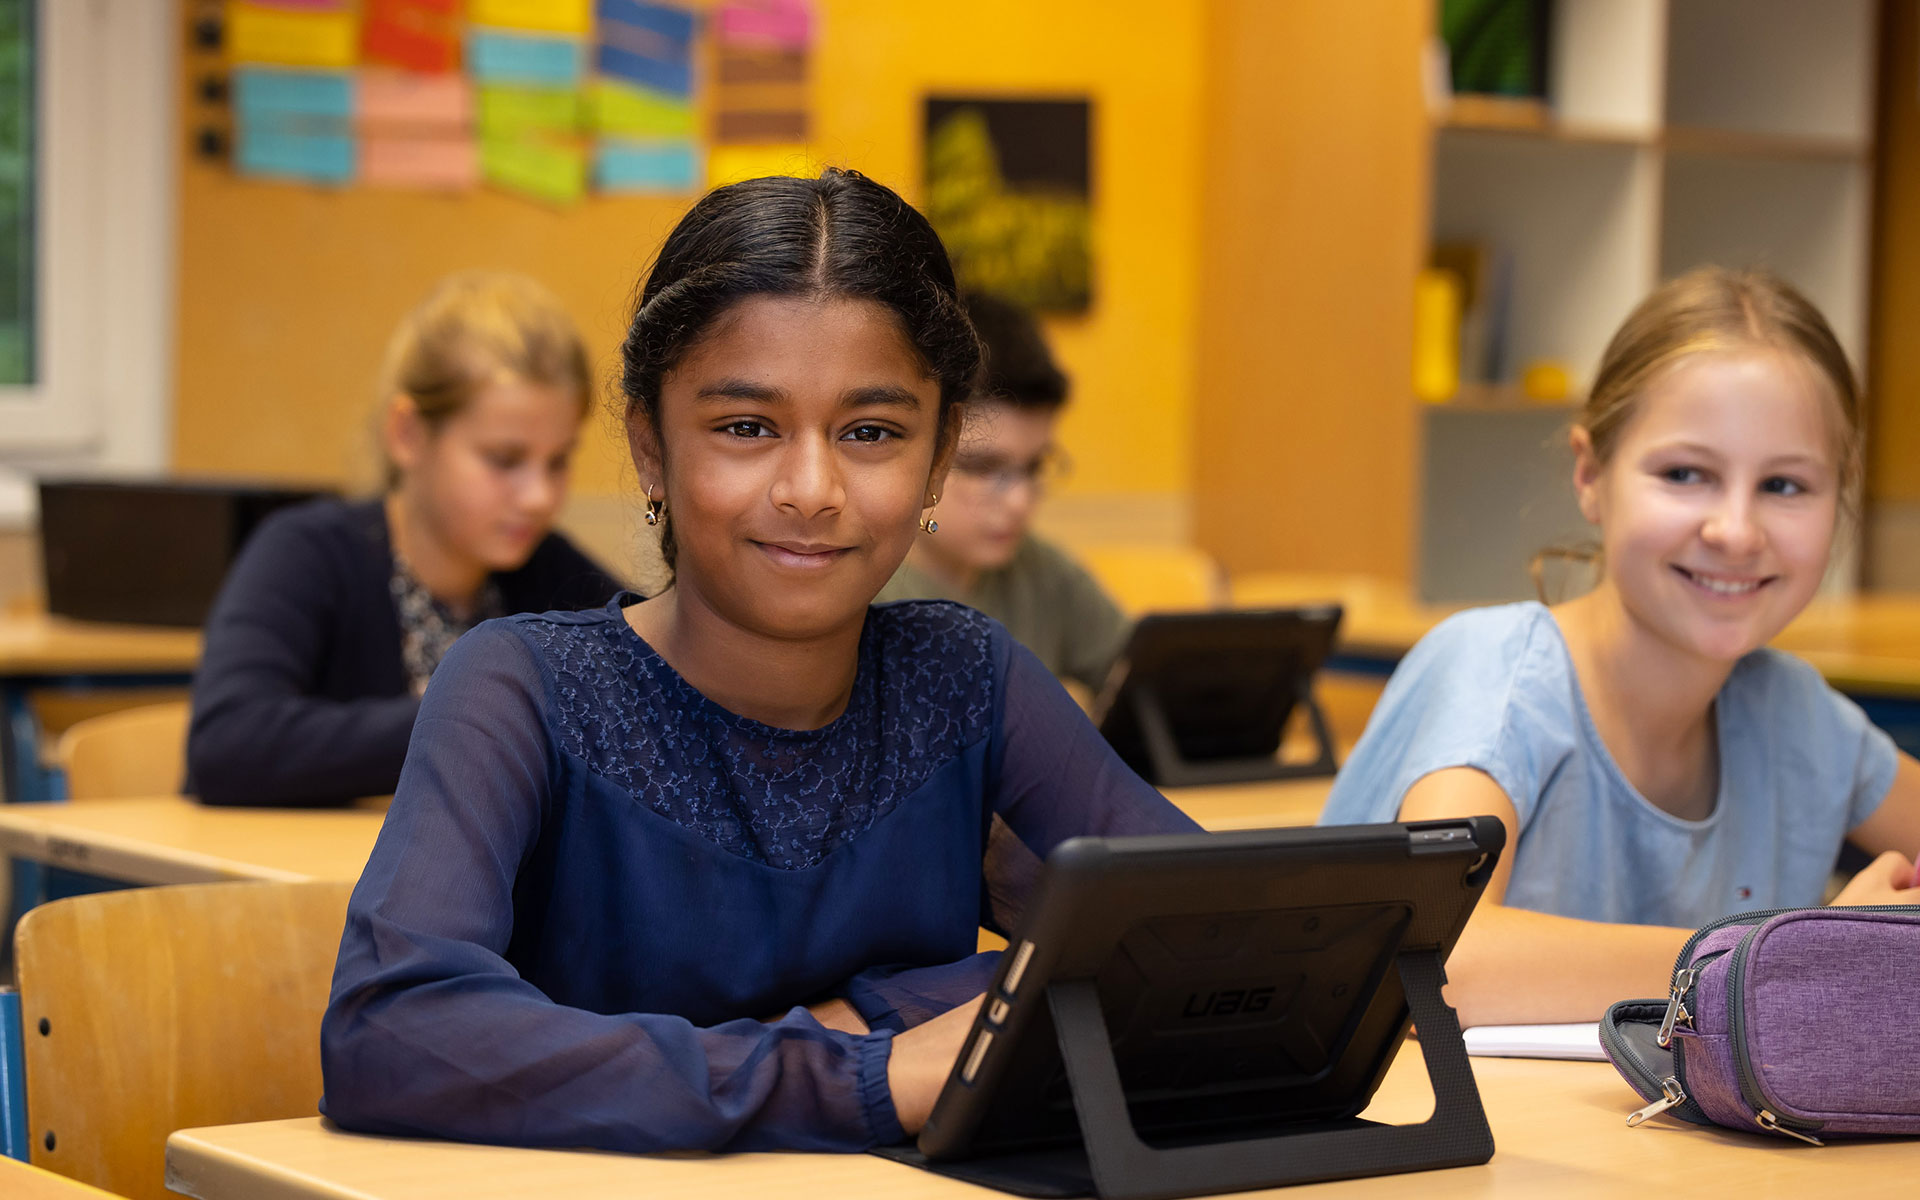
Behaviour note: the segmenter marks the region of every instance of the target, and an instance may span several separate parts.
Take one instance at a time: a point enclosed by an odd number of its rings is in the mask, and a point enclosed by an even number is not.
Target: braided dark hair
[[[768,176],[717,188],[698,201],[666,238],[640,292],[621,352],[620,389],[626,398],[626,420],[645,419],[658,435],[662,379],[730,306],[755,295],[842,297],[871,300],[890,308],[940,388],[940,432],[947,437],[980,369],[982,351],[959,297],[950,260],[928,220],[891,190],[852,170],[828,168],[816,179]],[[661,546],[669,567],[674,557],[670,525]]]

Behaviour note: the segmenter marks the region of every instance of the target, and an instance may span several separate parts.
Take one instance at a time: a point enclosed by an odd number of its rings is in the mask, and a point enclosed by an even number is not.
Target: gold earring
[[[938,532],[938,522],[930,517],[920,519],[919,527],[922,531],[930,535]],[[930,492],[927,505],[929,509],[936,507],[939,501],[939,494]]]
[[[665,499],[656,500],[653,496],[653,485],[649,484],[645,488],[646,502],[646,508],[644,516],[645,523],[651,527],[657,527],[665,521]]]

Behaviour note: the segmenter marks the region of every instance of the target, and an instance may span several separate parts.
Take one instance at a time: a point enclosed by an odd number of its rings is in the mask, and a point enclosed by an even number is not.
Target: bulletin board
[[[612,0],[203,0],[183,5],[174,465],[179,470],[364,484],[374,479],[373,391],[386,340],[402,315],[446,273],[475,267],[523,271],[553,289],[580,325],[601,377],[611,377],[635,287],[655,248],[699,192],[712,183],[806,166],[810,48],[818,21],[805,0],[684,0],[677,4]],[[629,469],[616,422],[594,421],[575,471],[578,492],[619,492]]]

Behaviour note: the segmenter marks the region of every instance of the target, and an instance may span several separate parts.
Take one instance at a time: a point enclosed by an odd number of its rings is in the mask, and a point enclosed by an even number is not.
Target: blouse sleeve
[[[321,1039],[326,1114],[349,1129],[534,1146],[583,1146],[622,1151],[791,1149],[851,1151],[902,1139],[886,1080],[891,1033],[849,1035],[825,1028],[800,1007],[768,1023],[743,1018],[705,1029],[670,1014],[592,1012],[558,1004],[521,977],[504,956],[514,925],[514,882],[537,842],[560,772],[542,715],[545,690],[534,655],[505,623],[489,623],[460,639],[433,677],[392,807],[350,906]]]
[[[1038,883],[1043,857],[1065,838],[1080,835],[1112,836],[1197,831],[1200,827],[1125,765],[1057,680],[1032,653],[998,628],[995,637],[1004,660],[1004,706],[994,805],[983,866],[986,890],[983,924],[1007,935]],[[840,992],[873,1029],[908,1029],[981,994],[991,982],[999,954],[985,952],[954,963],[928,967],[877,967],[852,978]]]
[[[225,580],[207,625],[203,655],[195,678],[187,754],[190,783],[203,803],[219,805],[326,805],[391,792],[399,775],[419,701],[409,694],[342,701],[315,695],[341,600],[339,579],[326,577],[337,565],[326,546],[303,525],[284,519],[264,525],[246,544]]]
[[[1135,773],[1119,757],[1061,685],[1029,650],[1008,638],[1003,734],[994,807],[996,819],[989,841],[986,868],[994,923],[1005,931],[1037,885],[1040,864],[1056,845],[1074,835],[1121,836],[1199,831],[1200,826]]]

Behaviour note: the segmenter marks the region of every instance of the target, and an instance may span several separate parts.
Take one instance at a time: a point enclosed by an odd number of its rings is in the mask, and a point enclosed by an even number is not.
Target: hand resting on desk
[[[888,1080],[899,1124],[909,1136],[917,1134],[927,1120],[961,1050],[984,998],[984,993],[970,1001],[894,1037],[888,1067]]]

